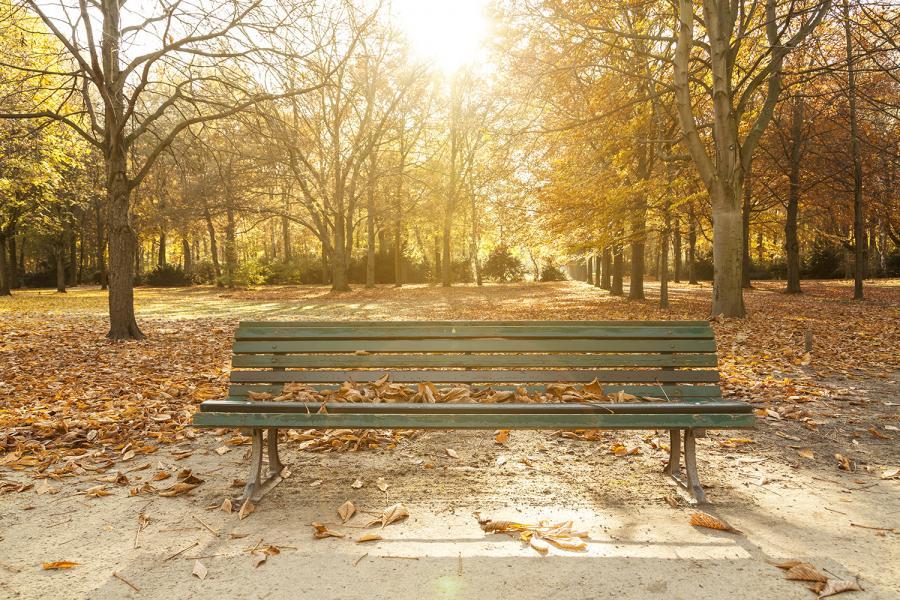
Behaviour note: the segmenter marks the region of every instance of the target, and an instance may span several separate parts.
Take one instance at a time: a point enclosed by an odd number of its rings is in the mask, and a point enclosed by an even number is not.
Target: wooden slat
[[[749,428],[755,424],[755,416],[751,414],[587,414],[456,414],[452,415],[434,414],[355,414],[251,413],[247,414],[231,413],[199,412],[194,415],[194,425],[204,427],[318,428],[323,429],[350,428],[380,429],[385,428],[450,429],[605,429],[701,428],[706,429],[729,428]]]
[[[368,323],[350,324],[342,327],[239,327],[234,338],[241,341],[262,340],[347,339],[422,339],[443,338],[566,339],[710,339],[715,336],[709,325],[697,327],[671,326],[547,326],[540,325],[512,326],[481,325],[425,326],[416,323],[400,324],[394,327],[372,326]]]
[[[541,352],[608,352],[612,353],[627,352],[715,352],[715,341],[711,339],[653,340],[587,340],[583,339],[561,340],[556,339],[546,340],[520,339],[515,340],[495,339],[446,339],[406,340],[389,339],[385,340],[318,340],[296,341],[235,341],[233,353],[270,354],[358,352],[466,352],[493,353],[514,352],[518,353]]]
[[[645,321],[637,320],[627,321],[623,320],[607,321],[581,320],[452,320],[408,321],[391,320],[387,321],[347,320],[337,321],[321,320],[319,321],[241,321],[238,327],[345,327],[354,325],[374,327],[421,326],[581,326],[596,326],[600,327],[615,326],[628,326],[639,327],[650,326],[683,327],[710,327],[709,321],[703,320],[667,320]]]
[[[719,378],[718,372],[712,370],[523,370],[416,370],[394,371],[373,370],[367,371],[337,370],[297,371],[232,371],[231,382],[260,382],[265,383],[288,382],[319,383],[374,382],[387,375],[394,383],[414,383],[421,382],[444,383],[477,383],[566,382],[586,383],[593,381],[618,383],[629,382],[716,382]]]
[[[671,399],[682,398],[721,398],[721,389],[716,385],[611,385],[603,385],[603,390],[608,394],[619,391],[643,397],[650,397],[663,399],[667,397]],[[229,389],[229,396],[235,398],[247,397],[249,392],[267,392],[277,395],[281,394],[283,386],[278,385],[232,384]],[[546,390],[546,385],[522,385],[531,392],[542,392]],[[319,390],[336,389],[340,386],[334,385],[318,384],[309,386]],[[517,386],[491,386],[491,390],[506,391],[514,390]]]
[[[638,367],[715,367],[717,363],[716,354],[710,353],[680,354],[669,353],[665,354],[482,354],[475,355],[457,354],[395,354],[365,355],[343,354],[283,355],[233,355],[231,366],[241,368],[459,368],[490,368],[505,367],[514,368],[559,367],[563,368]]]
[[[709,402],[679,402],[667,403],[651,402],[629,403],[506,403],[483,404],[474,402],[425,404],[415,403],[351,403],[333,402],[325,404],[325,412],[330,414],[343,413],[412,414],[693,414],[716,413],[752,413],[752,407],[744,402],[728,401]],[[322,404],[316,403],[281,401],[251,401],[207,400],[201,404],[200,410],[204,412],[273,413],[316,413],[322,409]]]

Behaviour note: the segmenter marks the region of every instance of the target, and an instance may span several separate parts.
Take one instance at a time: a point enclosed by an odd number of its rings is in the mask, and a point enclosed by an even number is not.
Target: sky
[[[433,61],[435,66],[448,73],[452,73],[461,66],[478,60],[482,53],[489,28],[485,10],[488,0],[391,0],[391,9],[398,23],[410,41],[413,51],[422,58]]]

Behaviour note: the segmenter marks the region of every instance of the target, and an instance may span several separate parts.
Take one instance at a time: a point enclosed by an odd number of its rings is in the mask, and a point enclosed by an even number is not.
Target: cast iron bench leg
[[[268,472],[264,480],[262,474],[263,452],[263,429],[255,427],[252,431],[252,441],[250,463],[250,471],[245,485],[244,492],[239,501],[241,505],[248,500],[257,503],[269,491],[282,481],[280,474],[283,468],[278,455],[277,440],[277,429],[273,428],[267,430]]]
[[[665,473],[669,475],[695,499],[698,504],[706,504],[707,500],[699,478],[696,462],[696,448],[695,441],[696,433],[690,429],[684,430],[684,460],[686,477],[682,478],[680,474],[681,436],[681,430],[673,429],[670,432],[670,452],[669,461],[665,468]]]

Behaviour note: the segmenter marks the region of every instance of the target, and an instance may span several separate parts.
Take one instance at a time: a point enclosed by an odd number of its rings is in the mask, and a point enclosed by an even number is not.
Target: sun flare
[[[414,52],[423,58],[431,61],[444,72],[451,73],[463,66],[477,61],[483,49],[488,27],[488,20],[485,10],[487,0],[393,0],[392,9]]]

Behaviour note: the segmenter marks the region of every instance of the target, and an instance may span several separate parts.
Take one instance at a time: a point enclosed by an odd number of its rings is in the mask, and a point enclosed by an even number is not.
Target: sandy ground
[[[337,454],[313,454],[287,449],[284,458],[292,472],[245,520],[213,508],[235,491],[229,483],[245,475],[241,461],[246,447],[235,447],[221,457],[214,451],[223,441],[208,431],[193,441],[152,456],[148,470],[132,471],[149,461],[136,458],[119,466],[132,479],[159,468],[191,468],[205,482],[187,497],[128,496],[128,485],[101,499],[75,495],[70,481],[60,493],[5,494],[0,508],[0,596],[11,598],[221,598],[497,598],[511,594],[527,598],[810,598],[816,596],[771,564],[787,559],[802,558],[838,578],[858,578],[865,591],[852,593],[857,598],[900,598],[900,546],[897,534],[850,525],[890,528],[900,527],[900,498],[897,481],[861,480],[854,474],[831,473],[827,476],[782,462],[770,452],[723,450],[719,433],[700,441],[701,470],[714,506],[708,510],[744,532],[738,535],[689,526],[692,509],[660,472],[665,453],[644,442],[645,433],[607,434],[607,443],[564,439],[545,432],[515,432],[503,447],[484,432],[429,432],[401,444],[396,450]],[[483,534],[473,513],[523,522],[572,519],[590,532],[589,551],[578,553],[553,549],[546,558],[509,536]],[[346,539],[313,539],[310,523],[317,520],[356,539],[366,521],[396,501],[408,506],[411,518],[378,531],[384,540],[362,544]],[[618,459],[606,451],[616,439],[643,449],[641,455]],[[273,544],[281,551],[256,568],[249,550]],[[361,512],[343,527],[335,509],[349,498]],[[59,560],[81,563],[68,571],[43,571],[40,563]],[[198,559],[209,570],[205,580],[191,575]],[[85,476],[73,487],[84,491],[97,483]],[[383,493],[375,484],[380,476],[389,486]],[[150,522],[138,533],[141,511]],[[365,483],[359,490],[350,486],[357,478]],[[459,459],[448,457],[446,448],[455,449]],[[114,572],[141,590],[135,591]]]
[[[900,598],[900,479],[881,480],[884,467],[900,465],[897,425],[898,375],[858,361],[879,342],[887,365],[897,330],[895,288],[864,310],[881,310],[879,324],[864,335],[812,320],[823,305],[834,311],[857,311],[826,287],[804,297],[809,312],[774,312],[818,323],[817,341],[833,330],[834,360],[862,370],[822,375],[790,362],[766,371],[774,359],[763,357],[761,371],[776,383],[789,376],[829,393],[801,406],[814,412],[815,424],[796,419],[761,418],[757,429],[747,432],[713,432],[699,443],[700,471],[713,506],[706,509],[744,533],[728,533],[690,526],[693,508],[661,472],[667,454],[653,443],[665,432],[609,432],[596,441],[571,440],[548,432],[513,432],[505,445],[496,444],[490,432],[430,432],[402,441],[396,449],[322,454],[300,451],[295,442],[283,444],[283,458],[292,472],[245,520],[218,510],[224,498],[240,492],[231,483],[245,477],[247,446],[232,446],[222,456],[216,452],[231,435],[200,430],[95,474],[85,473],[54,480],[0,467],[0,479],[33,487],[0,493],[0,598],[313,598],[317,599],[520,598],[816,598],[801,582],[789,581],[773,563],[801,558],[836,579],[858,579],[865,591],[848,593],[839,598]],[[110,378],[102,336],[102,297],[91,291],[62,298],[36,296],[30,313],[9,305],[6,339],[0,327],[0,351],[18,352],[12,343],[28,344],[28,366],[20,353],[6,356],[6,365],[20,364],[20,373],[0,373],[18,392],[67,393]],[[594,290],[567,283],[549,297],[546,287],[512,286],[502,303],[469,289],[439,305],[433,289],[410,290],[388,302],[386,292],[360,292],[343,300],[319,293],[308,303],[317,318],[342,318],[351,309],[415,319],[421,305],[454,319],[492,307],[503,317],[544,318],[568,301],[567,317],[628,316],[631,305],[618,300],[609,310],[584,298]],[[224,364],[232,321],[282,309],[292,318],[307,305],[295,302],[296,290],[286,290],[282,299],[277,292],[201,293],[181,322],[164,316],[179,309],[166,294],[142,297],[141,320],[153,337],[142,345],[117,347],[118,356],[140,356],[152,348],[159,355],[178,340],[179,330],[197,337],[214,322],[218,328],[194,363]],[[522,522],[571,519],[591,535],[586,553],[552,549],[545,558],[512,536],[483,533],[473,513]],[[736,336],[785,327],[759,316],[744,323],[718,325],[721,363],[735,373],[725,382],[733,393],[763,408],[770,398],[789,403],[785,392],[762,385],[731,364],[751,364]],[[43,376],[53,365],[39,361],[42,349],[62,338],[28,338],[44,316],[53,331],[79,331],[91,344],[91,364],[58,367],[79,376],[46,383]],[[171,498],[129,492],[157,472],[189,469],[204,482],[189,494]],[[380,530],[362,525],[398,501],[408,507],[410,518]],[[112,495],[92,498],[84,492],[119,470],[129,483],[104,485]],[[695,317],[705,309],[686,292],[671,317]],[[314,539],[311,522],[322,522],[348,538]],[[344,526],[335,509],[351,499],[361,512]],[[751,302],[797,302],[763,289],[749,294]],[[832,457],[837,452],[850,456],[859,468],[854,472],[841,471]],[[281,550],[257,567],[251,551],[270,546]],[[69,570],[45,571],[41,565],[55,560],[80,563]],[[641,454],[615,458],[609,450],[618,441]],[[382,534],[382,541],[358,543],[354,540],[367,531]],[[198,561],[208,572],[203,580],[192,574]],[[160,362],[152,379],[168,373],[171,367]],[[182,355],[172,358],[189,370],[196,367]],[[800,449],[814,451],[815,460],[803,458]],[[65,360],[66,345],[51,360]],[[885,439],[868,432],[876,426]]]

